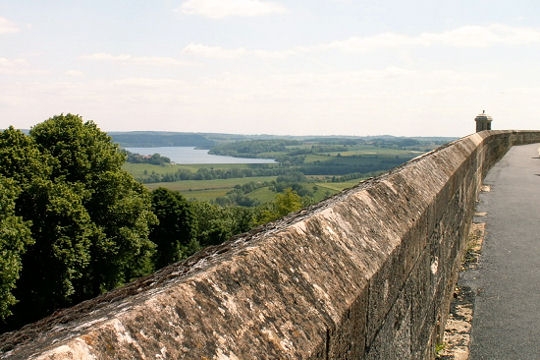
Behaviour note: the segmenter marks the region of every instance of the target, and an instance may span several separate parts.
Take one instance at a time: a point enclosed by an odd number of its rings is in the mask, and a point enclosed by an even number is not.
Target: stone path
[[[470,360],[520,359],[535,360],[540,359],[540,161],[538,150],[539,144],[513,147],[489,172],[484,182],[492,191],[481,193],[478,211],[486,213],[482,220],[486,222],[486,235],[477,269],[464,272],[460,280],[460,285],[471,289],[475,297],[470,349]]]

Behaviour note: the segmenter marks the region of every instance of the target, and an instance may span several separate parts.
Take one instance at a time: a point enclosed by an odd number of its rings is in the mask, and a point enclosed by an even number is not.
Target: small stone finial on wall
[[[492,117],[486,114],[484,109],[481,114],[477,115],[475,119],[476,123],[476,132],[478,132],[486,130],[491,130],[491,127]]]

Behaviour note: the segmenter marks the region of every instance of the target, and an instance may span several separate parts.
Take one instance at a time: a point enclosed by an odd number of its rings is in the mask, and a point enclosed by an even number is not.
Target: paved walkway
[[[478,269],[466,275],[462,281],[476,291],[475,304],[471,337],[470,360],[493,359],[513,360],[517,359],[540,360],[540,159],[538,153],[539,144],[522,146],[514,146],[489,172],[484,183],[491,186],[491,191],[482,194],[477,211],[488,213],[483,219],[486,223],[486,235]]]

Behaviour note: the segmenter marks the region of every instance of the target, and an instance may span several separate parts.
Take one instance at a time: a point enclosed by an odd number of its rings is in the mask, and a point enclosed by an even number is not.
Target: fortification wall
[[[0,336],[3,352],[0,358],[83,359],[431,359],[436,341],[441,336],[466,237],[482,179],[486,172],[512,145],[540,142],[540,132],[510,131],[485,131],[462,139],[416,159],[380,177],[369,180],[314,207],[272,224],[256,232],[239,237],[128,286],[62,312],[18,332]]]

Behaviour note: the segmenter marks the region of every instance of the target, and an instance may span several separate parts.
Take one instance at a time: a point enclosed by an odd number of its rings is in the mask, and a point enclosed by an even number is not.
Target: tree
[[[13,309],[12,325],[17,326],[80,300],[90,298],[139,276],[147,274],[153,269],[152,258],[156,246],[149,240],[150,226],[157,220],[152,212],[150,193],[122,168],[125,157],[116,144],[91,121],[84,122],[80,116],[69,114],[53,117],[33,127],[28,136],[11,127],[0,134],[0,175],[10,178],[19,191],[2,199],[6,204],[8,210],[14,207],[15,217],[6,217],[19,225],[20,239],[24,239],[24,224],[30,229],[33,243],[21,257],[22,269],[13,294],[19,301]],[[17,254],[23,254],[20,244],[15,247]],[[17,270],[17,258],[14,254],[13,269]],[[11,283],[1,284],[2,288],[9,288]],[[13,299],[9,298],[5,303],[13,304]]]
[[[90,249],[90,261],[88,270],[78,295],[81,299],[90,297],[120,285],[136,277],[149,273],[152,268],[152,257],[155,246],[149,239],[150,225],[156,221],[151,209],[150,193],[121,168],[125,160],[125,155],[106,133],[102,132],[92,121],[83,122],[80,116],[71,114],[55,116],[37,125],[29,133],[41,151],[54,159],[51,176],[76,186],[80,183],[87,192],[82,202],[95,228]]]
[[[8,179],[0,175],[0,321],[13,314],[11,308],[17,301],[13,292],[22,267],[22,256],[25,252],[27,247],[33,243],[28,223],[23,221],[21,217],[15,215],[15,200],[20,190],[16,186],[15,181]]]
[[[34,181],[19,199],[19,206],[23,211],[24,217],[32,222],[31,230],[35,244],[29,248],[23,257],[23,268],[16,292],[17,296],[21,301],[15,307],[18,321],[23,322],[32,321],[61,307],[69,306],[78,295],[77,281],[83,278],[86,274],[90,260],[90,248],[92,239],[96,236],[96,229],[83,205],[83,201],[86,192],[82,186],[75,186],[62,182],[56,183],[47,179],[40,179]]]
[[[197,237],[198,242],[203,246],[214,245],[220,244],[230,238],[234,233],[234,220],[230,215],[226,208],[215,205],[205,202],[193,202],[193,209],[196,221]]]
[[[195,220],[196,236],[197,241],[203,246],[214,245],[220,244],[237,234],[248,231],[253,226],[253,210],[249,208],[239,207],[240,206],[223,207],[213,204],[205,202],[192,202],[191,206],[193,210]]]
[[[91,262],[87,281],[93,285],[87,296],[93,296],[122,284],[134,278],[150,273],[153,269],[152,260],[156,245],[149,240],[150,227],[157,221],[151,209],[151,200],[150,193],[130,175],[120,168],[115,171],[105,171],[91,177],[88,183],[89,188],[92,192],[92,197],[86,201],[86,206],[91,218],[98,228],[99,235],[94,239],[91,249]]]
[[[52,159],[43,155],[32,138],[24,134],[22,131],[10,127],[0,133],[0,174],[15,181],[24,191],[24,187],[29,186],[35,178],[51,177],[51,165]]]
[[[157,218],[159,223],[152,226],[150,238],[157,246],[154,263],[157,269],[177,261],[192,254],[190,250],[193,247],[195,238],[194,217],[189,204],[185,198],[178,192],[174,192],[164,188],[158,188],[152,192],[152,209]]]
[[[300,196],[294,191],[290,188],[288,188],[282,193],[277,195],[275,201],[276,214],[280,217],[285,216],[292,212],[299,211],[302,207],[302,200]]]
[[[300,210],[302,207],[302,199],[295,191],[290,188],[286,188],[283,193],[277,194],[273,202],[259,208],[254,217],[254,225],[262,225],[276,220],[287,215],[292,212]]]
[[[37,125],[31,129],[30,134],[41,152],[49,155],[54,159],[52,176],[56,178],[62,176],[69,182],[86,181],[99,177],[104,171],[120,171],[126,156],[106,133],[102,132],[93,121],[84,122],[80,116],[71,114],[55,116]]]

